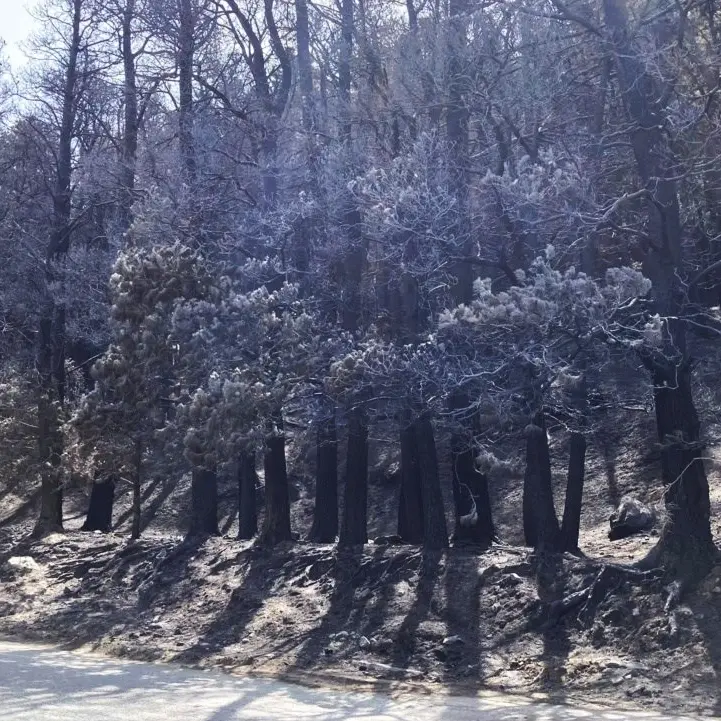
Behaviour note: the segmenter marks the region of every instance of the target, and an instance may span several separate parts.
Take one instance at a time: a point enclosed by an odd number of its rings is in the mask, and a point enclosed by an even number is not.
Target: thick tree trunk
[[[548,441],[545,428],[532,424],[526,428],[527,445],[526,468],[524,481],[523,508],[524,534],[527,545],[543,551],[554,551],[560,549],[560,531],[554,505]]]
[[[249,540],[253,538],[257,532],[257,502],[256,495],[257,477],[255,455],[251,450],[240,454],[238,465],[238,499],[239,507],[238,511],[239,525],[238,539]]]
[[[134,472],[132,486],[131,539],[138,539],[141,534],[141,512],[142,470],[142,457],[143,453],[141,441],[136,441],[134,449]]]
[[[105,478],[94,478],[86,518],[81,530],[88,532],[99,531],[107,534],[112,528],[112,517],[117,480],[115,476],[110,475]]]
[[[36,536],[63,530],[63,489],[60,474],[62,443],[58,414],[59,410],[53,371],[53,312],[51,308],[40,321],[39,340],[37,359],[38,389],[38,451],[41,470],[41,509],[34,532]]]
[[[701,577],[709,571],[717,555],[710,528],[710,511],[709,488],[703,460],[703,444],[700,437],[700,425],[692,394],[690,361],[686,360],[678,364],[666,359],[657,359],[653,369],[654,395],[659,440],[662,445],[661,460],[668,520],[663,529],[659,542],[641,565],[662,566],[673,574],[690,579]]]
[[[486,545],[491,543],[496,537],[492,516],[488,480],[485,474],[479,472],[475,466],[474,453],[468,438],[455,434],[451,435],[451,455],[453,492],[455,511],[455,520],[454,541]]]
[[[401,456],[401,484],[398,514],[398,534],[405,543],[412,544],[422,544],[424,537],[424,519],[422,485],[417,446],[415,422],[409,422],[402,428],[400,434]]]
[[[193,184],[196,177],[196,166],[195,149],[193,135],[194,124],[193,79],[193,70],[195,50],[195,19],[192,0],[179,0],[179,31],[177,60],[179,87],[179,141],[181,158],[186,182]]]
[[[348,435],[344,503],[342,523],[339,540],[339,544],[343,546],[359,545],[367,543],[368,450],[368,432],[367,423],[364,412],[358,409],[350,411],[348,419]]]
[[[334,416],[322,421],[318,427],[316,453],[316,479],[315,500],[313,524],[309,536],[309,540],[316,543],[334,543],[338,532],[338,458],[336,420]]]
[[[260,539],[263,544],[271,545],[292,540],[290,517],[289,491],[285,453],[285,438],[281,427],[279,432],[274,433],[267,438],[264,459],[265,483],[265,517]]]
[[[433,426],[431,420],[425,416],[414,423],[416,449],[420,473],[423,504],[424,547],[430,549],[440,549],[448,546],[448,537],[443,498],[441,490]]]
[[[218,493],[217,474],[215,470],[200,468],[193,468],[191,484],[191,523],[187,536],[219,535],[218,524]]]
[[[578,548],[585,470],[586,438],[582,433],[572,433],[570,437],[570,450],[565,503],[561,533],[563,550],[573,553],[578,552]]]

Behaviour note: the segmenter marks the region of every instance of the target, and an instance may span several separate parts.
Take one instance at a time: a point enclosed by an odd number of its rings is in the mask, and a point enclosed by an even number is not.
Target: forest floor
[[[657,540],[659,529],[612,543],[608,539],[608,516],[627,493],[661,511],[662,493],[652,405],[646,376],[627,372],[623,400],[594,418],[589,432],[580,545],[588,559],[563,556],[540,558],[521,546],[522,439],[508,438],[508,454],[490,472],[494,522],[504,543],[483,551],[457,547],[438,554],[381,542],[395,531],[398,485],[394,438],[373,438],[368,534],[379,541],[348,552],[301,542],[266,550],[237,540],[237,488],[231,478],[221,481],[221,536],[193,546],[182,541],[189,502],[188,478],[175,478],[166,461],[156,463],[143,491],[143,536],[136,542],[128,540],[129,506],[127,493],[117,498],[115,531],[105,535],[79,532],[88,498],[86,488],[67,488],[66,531],[35,542],[29,536],[37,510],[37,482],[31,473],[5,470],[0,487],[0,635],[94,648],[109,654],[282,677],[324,685],[341,684],[376,689],[410,685],[421,691],[473,694],[488,689],[562,701],[580,699],[616,707],[653,707],[676,712],[721,715],[721,566],[717,567],[668,614],[663,607],[668,593],[660,581],[619,583],[595,610],[583,604],[555,619],[553,603],[588,585],[604,563],[628,563],[642,557]],[[719,361],[699,365],[697,395],[701,419],[708,441],[706,465],[710,481],[713,533],[721,541],[721,398]],[[289,450],[293,528],[304,538],[312,520],[312,446],[297,433]],[[557,511],[562,512],[567,450],[563,428],[550,429]],[[439,456],[451,530],[448,452],[440,443]]]
[[[212,538],[197,546],[152,534],[133,543],[122,536],[70,533],[31,543],[5,533],[0,551],[0,635],[87,647],[113,655],[281,677],[326,685],[340,684],[386,690],[400,684],[426,691],[468,693],[489,689],[560,701],[580,700],[618,707],[657,707],[669,711],[700,714],[721,714],[721,567],[716,568],[672,613],[665,613],[663,588],[655,583],[622,582],[590,616],[577,609],[554,621],[550,604],[587,585],[599,570],[591,563],[568,556],[540,558],[521,548],[498,546],[480,554],[458,548],[430,554],[406,547],[373,545],[343,552],[329,546],[287,544],[269,551],[225,538]],[[26,559],[20,568],[7,562],[9,555]]]

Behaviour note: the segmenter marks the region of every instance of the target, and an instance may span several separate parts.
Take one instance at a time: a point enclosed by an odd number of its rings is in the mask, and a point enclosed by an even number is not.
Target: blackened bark
[[[341,122],[340,132],[341,140],[345,143],[350,143],[352,135],[351,108],[351,64],[353,48],[354,24],[354,0],[341,0],[341,32],[340,55],[338,70],[338,83],[340,104]]]
[[[142,501],[141,497],[142,485],[142,461],[143,451],[141,442],[137,440],[134,445],[133,462],[133,478],[132,485],[131,538],[138,539],[141,534],[141,505]]]
[[[105,478],[94,478],[86,518],[81,530],[88,532],[99,531],[105,533],[111,531],[115,491],[117,480],[114,475],[110,475]]]
[[[700,430],[692,393],[692,371],[686,343],[686,325],[683,317],[686,291],[680,280],[684,271],[682,227],[676,177],[678,172],[666,132],[667,101],[672,96],[665,84],[653,74],[634,38],[625,0],[602,0],[603,12],[626,112],[630,121],[630,138],[638,172],[648,191],[648,233],[650,241],[643,269],[652,282],[652,295],[657,311],[665,320],[663,349],[659,352],[647,355],[644,362],[652,375],[658,435],[662,445],[662,470],[669,521],[645,565],[658,564],[684,577],[696,577],[707,572],[717,556],[710,531],[709,489],[700,449]]]
[[[401,484],[398,515],[398,535],[406,544],[422,544],[424,536],[424,518],[421,479],[417,449],[416,433],[415,424],[409,421],[401,430],[400,435],[401,457]]]
[[[134,197],[136,160],[138,143],[139,117],[136,76],[135,57],[132,44],[136,0],[126,0],[122,18],[122,34],[121,41],[124,77],[124,125],[122,155],[120,214],[120,229],[124,236],[132,224],[132,208]]]
[[[240,454],[238,465],[238,478],[239,528],[238,537],[242,540],[251,540],[257,532],[257,501],[256,497],[257,477],[255,458],[255,454],[249,450]]]
[[[657,546],[641,564],[650,566],[659,565],[682,577],[691,579],[701,577],[709,571],[717,555],[710,528],[710,511],[709,488],[703,460],[703,445],[700,434],[700,425],[692,394],[690,360],[677,364],[666,359],[657,359],[652,370],[658,437],[662,447],[661,456],[662,474],[665,486],[665,501],[668,517]]]
[[[192,0],[180,0],[179,7],[179,29],[177,63],[178,67],[179,91],[179,143],[184,172],[188,183],[193,184],[196,177],[196,162],[193,135],[194,120],[193,115],[194,106],[193,97],[193,70],[195,50],[195,21]]]
[[[62,438],[60,434],[57,397],[54,391],[52,330],[53,326],[53,314],[51,309],[40,321],[39,343],[36,363],[38,378],[38,451],[41,470],[41,508],[39,517],[34,532],[36,536],[63,530],[63,489],[60,476],[60,466],[62,447]]]
[[[289,491],[285,453],[285,437],[279,424],[280,430],[267,437],[264,459],[265,483],[265,517],[260,539],[263,544],[271,545],[292,540],[290,517],[290,510]]]
[[[433,550],[448,547],[448,537],[443,498],[441,490],[433,426],[431,420],[425,416],[414,422],[416,448],[421,480],[421,486],[423,503],[424,547]]]
[[[453,433],[451,440],[452,481],[455,512],[455,520],[454,541],[484,545],[490,544],[496,537],[492,514],[487,476],[476,469],[473,449],[468,438]]]
[[[316,481],[314,515],[312,527],[309,536],[309,540],[318,543],[334,543],[338,533],[338,458],[336,420],[334,416],[321,421],[317,431],[316,462]]]
[[[527,448],[523,500],[523,521],[526,544],[539,550],[554,551],[560,549],[560,531],[554,506],[548,441],[545,428],[532,424],[526,428]]]
[[[339,544],[345,546],[367,544],[368,449],[368,432],[366,416],[362,410],[355,409],[349,412],[348,421],[348,436],[343,516],[339,540]]]
[[[217,474],[215,470],[203,468],[193,468],[191,484],[191,522],[188,535],[193,537],[219,534],[218,525],[218,493]]]
[[[582,433],[573,432],[570,437],[570,450],[565,503],[561,532],[563,550],[573,553],[578,552],[579,548],[578,544],[579,538],[585,470],[586,438]]]

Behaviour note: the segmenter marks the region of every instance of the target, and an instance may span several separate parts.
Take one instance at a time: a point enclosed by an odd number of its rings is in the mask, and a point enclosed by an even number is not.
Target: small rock
[[[653,510],[638,500],[630,496],[624,496],[616,510],[610,517],[610,530],[608,536],[612,541],[621,539],[637,533],[648,531],[652,528],[656,520],[656,516]]]
[[[328,647],[327,646],[324,650],[324,654],[327,656],[333,655],[334,651],[332,648]]]
[[[11,557],[7,560],[7,564],[10,568],[14,575],[18,576],[23,575],[27,575],[39,571],[41,567],[31,556],[18,556],[16,557]]]
[[[721,586],[716,586],[713,588],[713,592],[717,594],[720,594],[721,592]]]
[[[356,595],[356,600],[361,601],[361,602],[366,600],[372,595],[370,590],[368,589],[360,589]]]
[[[349,632],[344,630],[331,635],[333,636],[330,637],[336,640],[344,640],[348,638],[349,636]]]
[[[364,650],[370,648],[372,644],[370,640],[365,636],[361,636],[359,640],[359,647]]]
[[[465,643],[464,639],[457,635],[454,635],[444,638],[443,643],[442,641],[443,646],[448,646],[461,645]]]

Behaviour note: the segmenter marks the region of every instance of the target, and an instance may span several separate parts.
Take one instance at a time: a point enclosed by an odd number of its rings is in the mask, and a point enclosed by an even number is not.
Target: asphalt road
[[[438,695],[392,698],[382,694],[343,692],[305,688],[273,680],[232,677],[221,673],[186,670],[179,667],[111,660],[95,655],[67,652],[45,647],[0,642],[0,720],[5,721],[191,721],[388,721],[568,721],[579,719],[606,721],[628,721],[635,719],[653,721],[681,721],[681,717],[664,717],[654,714],[630,714],[524,702],[514,697],[492,696],[480,698],[463,698]]]

